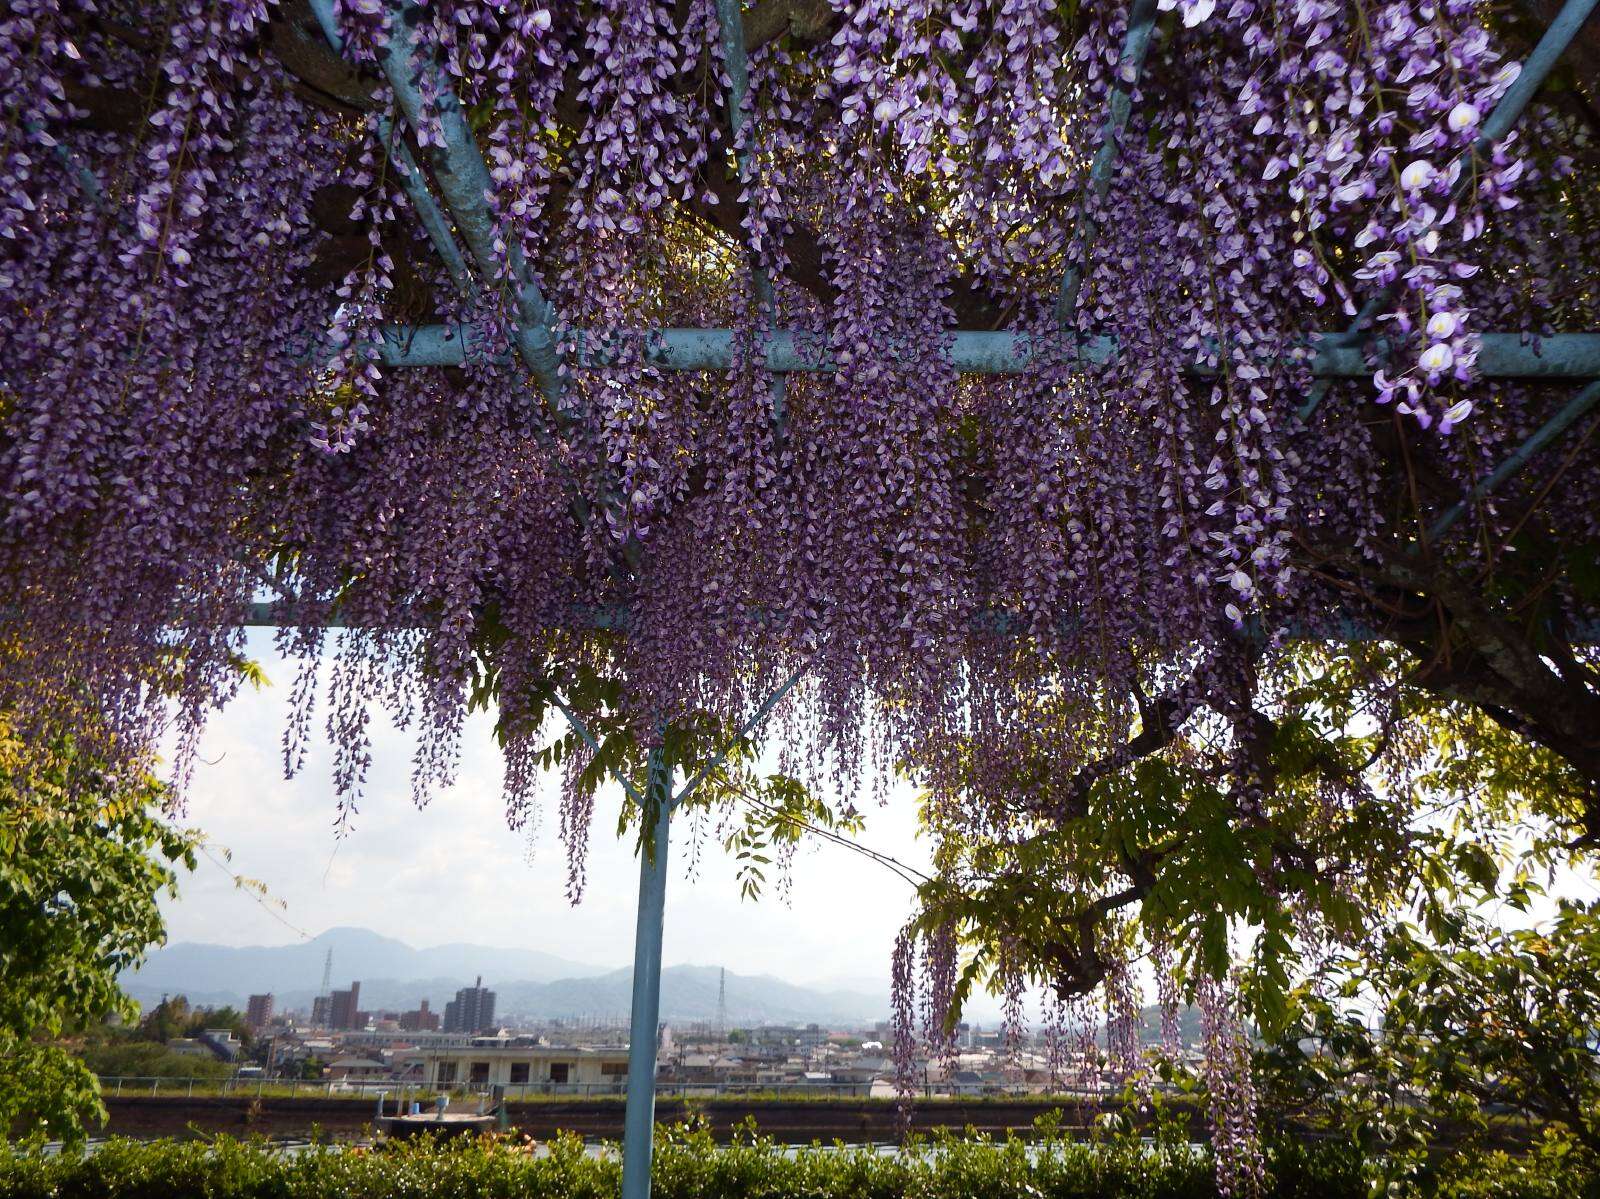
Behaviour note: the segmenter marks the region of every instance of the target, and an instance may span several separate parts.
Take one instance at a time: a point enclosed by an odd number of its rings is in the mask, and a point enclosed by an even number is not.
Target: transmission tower
[[[326,955],[320,990],[319,994],[326,995],[330,994],[333,953],[332,947],[329,945]]]
[[[717,1009],[717,1032],[719,1040],[725,1040],[727,1019],[726,1014],[726,970],[723,966],[719,972],[719,989]]]

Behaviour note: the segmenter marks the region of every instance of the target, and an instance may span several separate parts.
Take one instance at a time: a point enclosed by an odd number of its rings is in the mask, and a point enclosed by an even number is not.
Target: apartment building
[[[626,1048],[559,1047],[539,1043],[533,1038],[475,1038],[465,1047],[421,1047],[408,1056],[408,1060],[420,1060],[423,1085],[443,1089],[462,1086],[485,1090],[501,1084],[516,1093],[517,1088],[588,1093],[626,1090],[629,1054]]]

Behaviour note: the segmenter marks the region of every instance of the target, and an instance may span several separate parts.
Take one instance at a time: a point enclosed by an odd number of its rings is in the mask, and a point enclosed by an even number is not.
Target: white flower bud
[[[1439,340],[1447,340],[1453,337],[1459,325],[1459,321],[1455,315],[1445,310],[1434,314],[1427,323],[1426,330],[1429,336]]]
[[[1439,373],[1449,369],[1453,365],[1454,357],[1451,347],[1446,343],[1438,342],[1425,349],[1419,357],[1419,365],[1425,370],[1431,373]]]
[[[1476,107],[1470,103],[1464,101],[1455,105],[1448,114],[1447,121],[1448,128],[1453,132],[1460,132],[1477,127],[1480,120],[1480,113]]]
[[[1435,176],[1435,170],[1431,163],[1425,160],[1416,160],[1406,166],[1402,172],[1400,180],[1402,188],[1408,191],[1417,191],[1427,186]]]

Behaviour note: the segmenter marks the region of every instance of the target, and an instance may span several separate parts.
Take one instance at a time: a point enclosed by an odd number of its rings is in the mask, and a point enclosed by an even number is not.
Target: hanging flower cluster
[[[1352,318],[1367,300],[1381,300],[1375,310],[1378,330],[1392,343],[1392,362],[1374,376],[1382,400],[1394,400],[1425,427],[1440,419],[1446,431],[1471,413],[1471,400],[1450,401],[1455,389],[1441,384],[1471,382],[1477,347],[1465,283],[1481,269],[1477,243],[1488,220],[1517,205],[1528,162],[1516,153],[1516,133],[1479,148],[1482,124],[1518,74],[1517,64],[1504,62],[1468,2],[1447,0],[1434,5],[1383,4],[1367,15],[1333,2],[1304,2],[1260,27],[1254,47],[1262,62],[1243,89],[1239,114],[1256,118],[1251,130],[1272,149],[1262,179],[1282,182],[1301,209],[1293,259],[1302,291],[1319,306],[1336,297],[1344,314]]]
[[[1198,987],[1204,1046],[1205,1073],[1216,1152],[1218,1190],[1222,1195],[1248,1197],[1261,1194],[1265,1186],[1265,1164],[1256,1117],[1256,1105],[1250,1063],[1250,1045],[1243,1021],[1234,1006],[1234,989],[1214,979],[1203,978]]]

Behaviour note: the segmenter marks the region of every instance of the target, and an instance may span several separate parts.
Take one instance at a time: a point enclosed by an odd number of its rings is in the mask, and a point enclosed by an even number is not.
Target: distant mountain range
[[[768,975],[748,976],[729,972],[725,975],[727,1019],[740,1023],[832,1023],[865,1024],[888,1018],[888,997],[847,990],[823,990],[790,983]],[[502,1010],[540,1016],[561,1016],[586,1013],[606,1015],[627,1014],[631,1003],[632,967],[591,977],[563,979],[548,983],[505,983],[499,990],[498,1005]],[[710,1020],[716,1018],[721,971],[718,967],[681,965],[662,969],[661,1011],[664,1019],[685,1021]]]
[[[362,928],[334,928],[304,943],[272,947],[179,943],[156,950],[139,970],[123,974],[123,988],[141,1003],[151,1004],[168,994],[183,994],[194,1004],[242,1006],[250,993],[272,992],[282,1008],[308,1008],[319,987],[328,950],[333,954],[332,986],[340,989],[360,980],[362,1009],[407,1010],[425,997],[436,1010],[479,975],[497,994],[497,1013],[538,1018],[626,1016],[631,1002],[631,968],[607,970],[532,950],[455,944],[419,949]],[[887,1016],[887,995],[845,989],[804,987],[769,976],[746,976],[729,972],[726,977],[727,1018],[740,1023],[869,1023]],[[715,1019],[721,971],[717,967],[677,966],[662,970],[662,1019],[684,1021]]]
[[[368,980],[465,980],[455,985],[469,985],[476,975],[543,981],[594,973],[601,968],[534,950],[490,947],[456,943],[421,950],[363,928],[342,927],[330,929],[309,941],[289,945],[239,947],[200,943],[180,943],[157,949],[137,972],[123,976],[124,986],[143,990],[244,996],[269,991],[282,995],[302,991],[313,995],[319,986],[328,952],[332,950],[333,986],[345,987],[354,979],[363,982],[363,1001]]]

